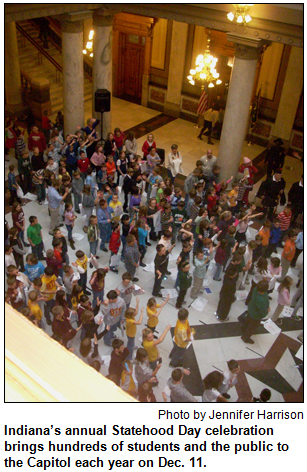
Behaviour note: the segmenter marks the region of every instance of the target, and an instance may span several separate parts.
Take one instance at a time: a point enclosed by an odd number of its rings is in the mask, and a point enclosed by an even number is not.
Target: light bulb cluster
[[[231,21],[234,21],[240,24],[244,25],[252,20],[251,16],[247,13],[250,7],[254,5],[255,4],[233,4],[235,11],[227,14],[227,18]]]
[[[89,56],[92,57],[93,57],[93,51],[92,53],[93,47],[93,42],[94,30],[91,30],[89,34],[89,40],[86,44],[85,49],[82,51],[84,55],[88,55],[86,54],[89,53]]]
[[[223,82],[219,79],[219,74],[215,69],[218,59],[212,56],[210,53],[209,44],[210,46],[210,40],[208,37],[207,44],[207,48],[203,55],[198,55],[196,59],[196,65],[195,69],[190,69],[190,75],[186,78],[188,78],[190,84],[195,85],[195,80],[199,80],[208,84],[208,88],[214,88],[214,81],[217,85]]]

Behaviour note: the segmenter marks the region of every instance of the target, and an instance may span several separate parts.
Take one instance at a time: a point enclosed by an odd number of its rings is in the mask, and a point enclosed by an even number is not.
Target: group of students
[[[53,337],[68,349],[77,332],[81,330],[80,355],[98,371],[103,361],[99,353],[98,342],[103,336],[104,343],[112,348],[108,377],[141,401],[154,401],[153,387],[158,383],[157,374],[162,362],[157,346],[162,343],[171,327],[167,326],[159,338],[155,334],[160,315],[169,298],[159,304],[156,299],[162,297],[162,283],[171,273],[168,269],[169,257],[176,244],[183,244],[176,262],[178,270],[176,279],[178,318],[175,329],[170,365],[174,370],[164,395],[172,401],[195,401],[177,399],[184,389],[182,378],[190,372],[182,368],[185,350],[193,340],[193,330],[189,326],[187,309],[181,306],[202,294],[209,267],[214,267],[213,279],[222,283],[216,316],[219,321],[226,321],[236,294],[252,282],[246,301],[248,309],[242,318],[242,341],[253,344],[251,336],[269,312],[269,295],[278,280],[278,305],[272,317],[277,322],[284,306],[290,304],[290,288],[293,281],[287,274],[290,264],[293,268],[302,249],[302,234],[291,229],[291,207],[287,207],[271,221],[266,220],[253,241],[246,238],[250,219],[261,216],[253,205],[244,205],[245,177],[238,173],[229,193],[226,188],[232,179],[218,183],[220,168],[216,163],[208,173],[200,159],[185,182],[185,196],[174,180],[181,169],[182,157],[174,144],[169,155],[168,178],[161,177],[160,157],[157,153],[153,135],[149,134],[142,147],[143,157],[137,155],[137,143],[132,132],[125,138],[119,128],[108,135],[103,148],[95,129],[100,120],[89,119],[86,128],[79,128],[86,134],[67,135],[64,144],[56,130],[52,131],[48,148],[48,161],[39,170],[33,170],[33,153],[29,168],[33,180],[20,176],[24,192],[36,189],[39,204],[48,195],[53,247],[45,251],[41,226],[36,216],[30,216],[25,242],[26,223],[13,168],[10,171],[13,227],[7,231],[5,250],[7,285],[6,301],[43,330],[45,321],[52,326]],[[154,263],[154,281],[151,298],[146,302],[147,326],[142,332],[142,345],[133,357],[137,326],[143,324],[143,308],[139,316],[139,298],[135,308],[131,307],[132,294],[140,295],[145,292],[136,285],[139,268],[145,266],[147,247],[157,242]],[[205,378],[203,401],[227,401],[226,377],[214,372]],[[83,229],[87,234],[88,250],[81,242],[74,262],[70,263],[66,240],[75,251],[74,222],[81,212],[85,218]],[[104,296],[105,280],[109,270],[117,273],[121,261],[126,270],[119,285]],[[50,200],[54,191],[58,193],[63,224],[54,218]],[[21,162],[29,158],[30,140],[37,136],[36,143],[44,140],[34,126],[26,149],[21,152]],[[99,268],[98,251],[109,252],[109,266]],[[297,312],[302,303],[301,293],[294,295],[295,309],[293,319],[299,319]],[[287,237],[281,257],[271,257],[284,238]],[[114,334],[118,329],[127,336],[127,345]],[[87,272],[88,266],[96,268],[89,279],[89,291]],[[64,223],[67,229],[67,240],[60,230]],[[90,155],[89,146],[96,142],[96,151]],[[31,246],[31,254],[27,254],[27,246]],[[302,292],[302,276],[298,287]],[[122,192],[124,203],[119,200]]]

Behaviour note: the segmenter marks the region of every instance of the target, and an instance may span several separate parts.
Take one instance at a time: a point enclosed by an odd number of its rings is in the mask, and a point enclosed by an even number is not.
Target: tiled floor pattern
[[[204,295],[208,302],[203,312],[197,311],[193,307],[189,308],[189,323],[196,328],[195,341],[186,353],[184,364],[191,368],[191,376],[185,380],[192,393],[199,396],[201,391],[201,379],[211,371],[217,369],[224,370],[229,359],[237,359],[241,366],[241,371],[236,389],[232,388],[230,401],[247,401],[252,396],[258,396],[262,388],[268,386],[272,392],[272,401],[303,401],[303,392],[301,371],[295,367],[299,360],[294,356],[301,344],[296,339],[301,330],[301,324],[287,318],[282,325],[282,332],[278,337],[267,333],[262,326],[254,337],[255,344],[251,346],[244,344],[240,338],[240,328],[237,318],[245,309],[245,302],[234,302],[230,312],[230,322],[218,325],[214,314],[218,301],[221,282],[216,282],[209,278],[209,287],[212,293]],[[158,147],[169,149],[171,144],[177,143],[184,158],[184,170],[186,174],[193,170],[196,160],[204,154],[207,148],[204,142],[197,139],[198,131],[191,122],[177,119],[155,130],[154,134]],[[158,116],[158,112],[113,98],[113,124],[125,130]],[[159,374],[159,385],[154,389],[157,401],[162,401],[162,392],[171,374],[168,355],[172,347],[172,337],[169,333],[159,348],[163,361]],[[48,233],[49,220],[46,206],[39,207],[35,200],[23,207],[27,222],[30,215],[39,215],[39,221],[43,228],[45,249],[51,248],[51,237]],[[284,171],[284,177],[287,182],[286,190],[299,179],[302,172],[302,162],[287,155]],[[169,322],[173,328],[177,318],[177,311],[174,306],[174,300],[170,300],[160,316],[158,330],[160,335]],[[146,292],[140,299],[140,308],[145,307],[153,286],[153,274],[140,268],[139,275],[140,283]],[[124,265],[119,265],[119,275],[110,272],[106,279],[106,292],[118,285],[125,270]],[[82,232],[83,220],[78,216],[74,232],[81,233],[84,237],[81,242],[76,242],[76,249],[82,249],[89,253],[86,235]],[[245,143],[243,153],[252,159],[265,150],[257,145],[249,147]],[[156,247],[152,245],[148,250],[144,260],[146,264],[153,262]],[[108,265],[109,255],[98,251],[100,267]],[[101,355],[106,356],[106,362],[111,350],[100,340],[99,348]],[[141,332],[146,322],[146,316],[141,327],[137,327],[136,346],[140,346]],[[271,312],[276,309],[277,291],[272,293]],[[79,334],[73,341],[75,354],[79,356]],[[174,280],[169,276],[164,283],[166,289],[173,288]],[[289,272],[296,284],[298,270],[292,268]],[[72,263],[75,259],[74,252],[69,247],[69,256]],[[101,367],[102,374],[106,375],[108,371],[107,364]],[[212,151],[218,155],[218,141],[216,141]],[[179,255],[180,249],[178,244],[173,251],[175,256]],[[297,266],[302,266],[303,253],[298,260]],[[177,267],[174,259],[169,265],[170,269]],[[138,144],[141,148],[144,137],[138,139]],[[274,380],[266,374],[274,371]],[[7,214],[8,220],[11,224],[11,215]],[[285,168],[294,166],[294,171]],[[133,297],[132,306],[136,303]],[[46,330],[50,333],[49,325]],[[93,270],[89,269],[89,276]]]

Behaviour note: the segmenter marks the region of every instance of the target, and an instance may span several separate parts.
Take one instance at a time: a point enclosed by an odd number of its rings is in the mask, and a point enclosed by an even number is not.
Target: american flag
[[[208,106],[208,96],[205,90],[201,94],[198,104],[197,114],[201,115],[207,110]]]

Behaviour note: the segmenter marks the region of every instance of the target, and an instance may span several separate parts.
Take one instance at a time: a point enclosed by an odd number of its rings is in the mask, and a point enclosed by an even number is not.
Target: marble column
[[[63,76],[64,118],[65,127],[65,133],[75,133],[77,125],[84,126],[84,82],[83,59],[83,21],[62,21],[62,46]]]
[[[95,102],[94,97],[96,89],[105,89],[109,91],[112,98],[112,52],[113,20],[113,15],[108,12],[93,11],[93,27],[94,31],[93,44],[93,75],[92,79],[93,101],[93,116],[100,119],[101,117],[100,113],[95,112]],[[110,112],[103,113],[103,137],[106,138],[107,133],[113,131],[112,126],[112,101],[111,103]]]
[[[145,107],[147,107],[148,103],[149,83],[150,75],[151,61],[152,39],[152,33],[151,31],[150,36],[146,36],[145,44],[144,65],[144,69],[142,79],[142,90],[141,105]]]
[[[253,88],[259,55],[265,42],[260,39],[247,38],[228,33],[227,36],[228,41],[235,43],[235,55],[233,68],[230,82],[221,137],[220,141],[218,157],[218,163],[221,167],[221,180],[236,174],[241,160],[244,140],[246,136],[250,108]]]
[[[292,47],[290,55],[286,74],[275,123],[272,131],[273,137],[280,137],[285,141],[289,141],[291,137],[291,134],[303,85],[303,48]]]
[[[180,107],[182,84],[184,69],[186,49],[188,28],[188,24],[175,21],[173,21],[170,58],[169,69],[168,84],[165,103],[164,104],[164,112],[172,116],[179,117],[180,115]]]
[[[21,84],[18,49],[15,22],[5,23],[5,78],[6,110],[10,113],[18,113],[23,107],[22,101]]]

